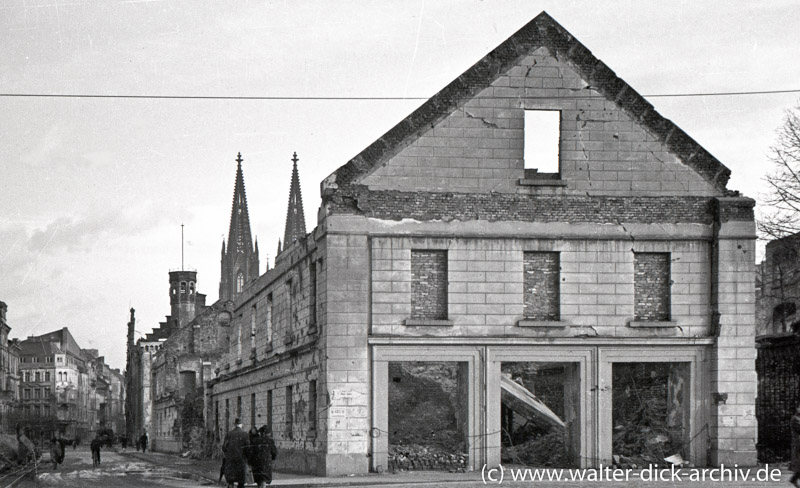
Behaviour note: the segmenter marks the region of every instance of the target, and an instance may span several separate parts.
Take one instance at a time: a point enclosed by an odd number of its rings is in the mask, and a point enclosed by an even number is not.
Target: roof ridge
[[[563,27],[548,14],[543,11],[434,95],[419,107],[333,173],[335,180],[329,189],[348,187],[406,147],[409,141],[457,110],[462,103],[486,88],[516,61],[539,47],[550,48],[555,58],[567,58],[590,84],[591,88],[613,101],[636,121],[651,131],[688,166],[721,191],[725,192],[730,170],[675,124],[658,113],[652,105]],[[330,193],[324,189],[331,181],[330,177],[323,181],[323,198],[327,198]]]

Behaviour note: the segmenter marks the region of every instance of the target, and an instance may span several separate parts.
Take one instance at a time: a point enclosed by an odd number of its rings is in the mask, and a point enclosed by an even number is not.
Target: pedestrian
[[[102,441],[98,433],[92,441],[90,445],[91,453],[92,453],[93,467],[99,467],[101,460],[100,453],[102,445]]]
[[[270,434],[270,429],[266,424],[257,430],[254,426],[250,431],[249,436],[250,445],[248,449],[248,459],[253,475],[254,480],[259,488],[263,488],[267,485],[271,484],[272,478],[272,464],[277,455],[277,449],[273,440]]]
[[[53,466],[53,470],[56,470],[59,464],[63,463],[64,457],[64,446],[63,441],[53,436],[50,443],[50,451],[51,459]]]
[[[235,428],[227,433],[222,447],[224,458],[224,474],[228,488],[232,488],[235,482],[239,488],[244,488],[247,470],[247,460],[246,456],[249,443],[249,438],[248,433],[243,430],[240,419],[236,418],[234,422]]]
[[[144,431],[144,432],[140,438],[139,441],[140,447],[141,445],[142,452],[146,452],[148,445],[148,437],[146,431]]]
[[[799,488],[798,480],[800,480],[800,405],[798,405],[795,413],[790,420],[791,436],[791,463],[790,468],[794,473],[789,482]]]
[[[124,452],[126,452],[128,438],[125,436],[121,436],[120,439],[122,450]]]

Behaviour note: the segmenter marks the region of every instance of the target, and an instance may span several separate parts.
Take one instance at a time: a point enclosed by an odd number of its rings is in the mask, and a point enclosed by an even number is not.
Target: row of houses
[[[694,465],[751,465],[756,462],[755,233],[753,201],[726,187],[731,171],[651,105],[551,17],[543,12],[323,181],[315,228],[306,232],[295,156],[285,230],[273,267],[259,274],[257,244],[252,244],[240,157],[238,162],[229,235],[222,248],[220,299],[209,307],[197,289],[196,271],[169,272],[171,316],[149,335],[134,342],[134,311],[128,325],[128,432],[150,432],[154,449],[175,452],[187,449],[213,451],[237,417],[248,427],[269,424],[281,454],[275,468],[334,476],[402,468],[450,466],[469,470],[508,461],[584,467],[643,464],[677,456]],[[531,150],[544,145],[558,148],[549,158]]]
[[[2,395],[0,402],[1,428],[3,433],[12,434],[25,430],[31,439],[43,445],[55,436],[75,442],[88,441],[98,433],[111,435],[125,432],[123,404],[125,395],[124,376],[118,369],[112,369],[96,349],[82,349],[66,327],[56,331],[37,336],[29,336],[26,340],[7,339],[11,329],[7,322],[7,305],[0,301],[0,340],[3,346],[0,355],[0,388]]]

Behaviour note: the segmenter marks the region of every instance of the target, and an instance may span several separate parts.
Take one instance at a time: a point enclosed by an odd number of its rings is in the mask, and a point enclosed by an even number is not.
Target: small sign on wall
[[[333,418],[341,418],[346,417],[346,408],[342,407],[331,407],[330,410],[330,416]]]

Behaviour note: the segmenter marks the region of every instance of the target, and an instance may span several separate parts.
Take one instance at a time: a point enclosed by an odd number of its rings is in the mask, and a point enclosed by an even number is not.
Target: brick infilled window
[[[559,173],[560,111],[550,110],[525,110],[524,117],[524,168],[534,173],[543,173],[548,174]],[[526,171],[526,179],[528,176],[529,171]]]
[[[411,298],[411,318],[420,319],[443,320],[447,319],[448,302],[447,251],[417,251],[411,250],[411,277],[412,281]]]
[[[634,253],[634,275],[635,303],[634,312],[636,321],[670,321],[670,296],[671,290],[670,267],[670,253]]]
[[[523,258],[524,262],[524,316],[526,320],[547,321],[560,321],[560,296],[559,292],[560,270],[559,252],[524,252]]]

